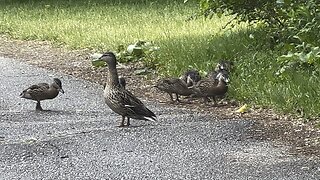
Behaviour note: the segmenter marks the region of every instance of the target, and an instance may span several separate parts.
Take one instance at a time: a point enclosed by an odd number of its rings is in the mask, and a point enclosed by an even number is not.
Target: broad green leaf
[[[131,54],[136,46],[137,45],[131,44],[127,47],[127,52]]]
[[[91,61],[93,66],[96,67],[105,67],[106,65],[105,61],[97,59]]]
[[[143,51],[141,47],[137,47],[133,48],[132,54],[138,56],[142,55],[143,53]]]
[[[138,69],[134,71],[134,74],[139,75],[145,75],[150,73],[150,71],[146,68],[142,69]]]

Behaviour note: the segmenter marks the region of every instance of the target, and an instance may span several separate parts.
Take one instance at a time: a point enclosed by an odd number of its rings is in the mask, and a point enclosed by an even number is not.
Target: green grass
[[[127,45],[139,40],[153,41],[160,49],[158,58],[159,64],[158,69],[160,74],[177,76],[190,67],[206,72],[214,68],[216,62],[223,58],[234,61],[234,69],[231,75],[231,80],[229,96],[245,102],[275,108],[281,111],[291,113],[303,112],[304,117],[318,117],[320,113],[320,99],[317,95],[320,93],[319,78],[312,76],[307,72],[290,70],[286,77],[278,77],[275,72],[281,67],[276,60],[280,52],[272,51],[266,34],[258,29],[249,28],[244,25],[231,29],[221,30],[228,21],[228,17],[219,18],[215,17],[209,21],[203,18],[191,21],[185,20],[197,11],[197,5],[191,3],[183,4],[182,1],[156,0],[151,1],[143,0],[132,1],[122,0],[105,1],[101,0],[81,0],[57,1],[45,0],[40,1],[34,0],[1,0],[0,5],[0,33],[5,33],[15,38],[27,40],[48,40],[57,45],[63,45],[72,49],[88,48],[100,53],[109,50],[116,50],[118,45],[122,44]]]
[[[198,64],[193,59],[206,59],[206,49],[201,49],[210,43],[210,38],[213,33],[217,33],[225,23],[227,18],[222,19],[206,20],[204,18],[194,21],[186,21],[186,19],[194,13],[196,8],[195,4],[184,4],[180,1],[156,1],[152,2],[139,0],[134,3],[123,1],[53,1],[26,1],[29,3],[17,3],[20,1],[0,1],[0,31],[5,32],[16,38],[28,40],[47,40],[76,49],[87,48],[102,52],[108,50],[116,50],[118,45],[122,44],[127,45],[138,40],[154,41],[161,49],[161,54],[160,58],[163,59],[163,64],[169,62],[169,68],[163,68],[162,73],[177,75],[190,65]],[[180,62],[178,67],[175,63]]]

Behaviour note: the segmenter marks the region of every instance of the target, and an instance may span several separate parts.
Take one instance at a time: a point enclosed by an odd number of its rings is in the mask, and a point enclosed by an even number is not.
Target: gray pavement
[[[320,161],[314,157],[298,155],[290,155],[286,146],[267,141],[260,141],[252,139],[246,133],[254,121],[237,119],[223,120],[216,119],[202,113],[191,112],[186,109],[177,108],[144,101],[147,105],[158,116],[159,122],[157,123],[132,120],[132,127],[126,128],[116,127],[120,122],[121,117],[113,113],[104,103],[102,96],[102,86],[69,76],[41,69],[10,59],[0,58],[0,179],[164,179],[278,179],[296,180],[301,179],[320,179]],[[35,112],[35,102],[19,98],[20,92],[31,84],[41,82],[51,82],[54,77],[60,78],[66,93],[53,100],[42,101],[42,107],[52,111],[40,112]]]

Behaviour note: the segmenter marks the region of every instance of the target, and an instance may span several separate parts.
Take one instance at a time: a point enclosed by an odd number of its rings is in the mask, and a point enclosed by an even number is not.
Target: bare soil
[[[291,147],[290,153],[297,154],[314,155],[320,157],[320,129],[315,127],[315,121],[313,120],[306,122],[301,118],[277,113],[270,109],[256,108],[250,108],[248,112],[243,114],[235,112],[239,107],[235,101],[231,103],[222,103],[218,106],[208,105],[204,105],[201,100],[196,100],[189,102],[184,99],[185,103],[175,104],[171,103],[167,94],[164,94],[156,90],[153,86],[158,78],[155,72],[148,75],[137,75],[133,72],[143,66],[140,64],[127,64],[119,66],[119,74],[126,78],[128,89],[140,98],[165,104],[169,106],[182,107],[192,111],[206,112],[220,119],[252,119],[256,121],[248,133],[248,137],[260,140],[271,140],[277,143],[285,144]],[[92,68],[90,56],[93,52],[87,49],[77,50],[71,50],[64,47],[56,47],[48,42],[40,41],[24,41],[11,39],[4,35],[0,35],[0,56],[9,58],[13,58],[27,63],[58,72],[64,73],[96,83],[103,84],[107,74],[107,68]]]

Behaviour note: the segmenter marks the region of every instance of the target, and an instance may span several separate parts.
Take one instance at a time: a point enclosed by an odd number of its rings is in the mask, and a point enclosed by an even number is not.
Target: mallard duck
[[[216,103],[216,97],[225,95],[228,89],[228,85],[227,84],[229,81],[228,74],[222,71],[218,73],[217,77],[218,81],[213,81],[212,79],[208,79],[200,80],[195,86],[191,87],[194,90],[196,98],[197,97],[203,97],[204,99],[204,101],[206,104],[211,96],[213,98],[215,103]]]
[[[43,110],[41,106],[40,101],[48,99],[52,99],[56,97],[59,93],[59,92],[64,93],[64,90],[62,89],[62,85],[61,81],[57,78],[53,78],[54,82],[51,84],[50,85],[46,83],[41,83],[34,85],[31,86],[23,91],[20,95],[20,97],[37,101],[36,110],[42,111]]]
[[[208,73],[206,77],[211,79],[213,80],[217,80],[217,76],[219,73],[220,72],[224,72],[222,73],[228,74],[230,72],[232,64],[232,62],[224,60],[221,60],[216,66],[214,70]]]
[[[111,52],[105,52],[100,59],[105,61],[107,64],[109,72],[105,88],[104,89],[104,98],[106,103],[109,107],[112,110],[116,113],[122,116],[122,120],[120,126],[120,127],[129,126],[130,124],[130,118],[135,119],[150,121],[156,121],[156,115],[150,110],[136,97],[130,92],[124,88],[122,88],[119,82],[119,79],[117,71],[116,66],[117,61],[115,55]],[[127,117],[127,122],[125,126],[125,117]]]
[[[158,88],[160,90],[165,92],[169,94],[171,101],[174,102],[172,93],[173,94],[176,94],[176,101],[179,102],[180,102],[179,97],[179,95],[185,96],[189,96],[194,93],[192,89],[188,88],[187,85],[182,79],[178,78],[168,78],[166,79],[160,79],[154,87]]]
[[[192,86],[197,83],[197,82],[201,80],[201,78],[200,73],[196,70],[188,70],[179,78],[181,79],[186,83],[188,87]]]

